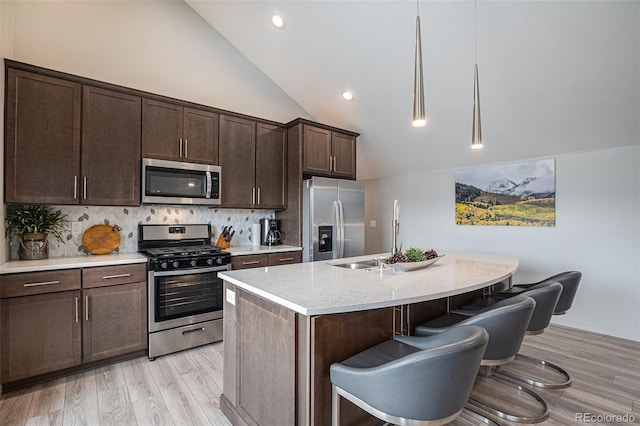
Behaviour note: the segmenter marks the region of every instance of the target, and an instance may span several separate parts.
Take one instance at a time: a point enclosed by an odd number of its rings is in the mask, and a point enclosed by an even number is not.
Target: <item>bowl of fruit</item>
[[[408,271],[425,268],[437,262],[440,258],[444,257],[444,254],[438,255],[434,249],[425,250],[418,248],[411,247],[403,251],[399,251],[387,259],[386,263],[390,265],[395,270],[404,271]]]

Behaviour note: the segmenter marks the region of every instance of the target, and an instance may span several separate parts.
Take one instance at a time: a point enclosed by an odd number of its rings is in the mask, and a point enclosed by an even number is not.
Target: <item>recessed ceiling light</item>
[[[353,93],[349,91],[344,91],[342,94],[342,98],[348,101],[350,101],[354,99]]]
[[[276,28],[281,30],[285,28],[286,27],[286,23],[284,19],[280,14],[275,13],[271,15],[271,22]]]

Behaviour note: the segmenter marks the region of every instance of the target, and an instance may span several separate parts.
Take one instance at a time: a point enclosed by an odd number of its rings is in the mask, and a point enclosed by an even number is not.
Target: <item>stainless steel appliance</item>
[[[139,237],[138,248],[141,253],[148,257],[148,355],[150,359],[189,348],[221,340],[223,336],[223,281],[217,276],[218,272],[230,270],[230,256],[211,244],[211,225],[197,224],[195,225],[139,225],[138,229]]]
[[[142,165],[142,203],[219,205],[221,201],[221,167],[212,165],[190,163],[144,158]]]
[[[362,182],[316,177],[303,181],[303,261],[315,261],[364,255],[364,186]]]
[[[261,233],[261,245],[268,246],[272,246],[279,245],[282,239],[282,234],[280,230],[280,221],[276,219],[260,219]]]

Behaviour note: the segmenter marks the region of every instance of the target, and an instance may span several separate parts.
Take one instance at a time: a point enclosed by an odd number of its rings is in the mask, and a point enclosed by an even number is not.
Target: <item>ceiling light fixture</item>
[[[344,91],[342,94],[342,98],[345,100],[350,101],[354,99],[353,93],[350,91]]]
[[[477,50],[477,10],[476,0],[474,0],[474,28],[475,50],[474,82],[473,109],[472,132],[472,136],[471,149],[479,149],[483,147],[481,131],[480,101],[479,96],[479,83],[478,79]]]
[[[274,27],[281,30],[285,28],[286,27],[286,23],[284,19],[281,15],[275,13],[271,15],[271,22]]]
[[[421,35],[420,24],[419,1],[416,0],[417,7],[416,28],[415,56],[414,69],[414,89],[413,112],[413,126],[418,127],[424,126],[426,122],[424,103],[423,71],[422,62]]]

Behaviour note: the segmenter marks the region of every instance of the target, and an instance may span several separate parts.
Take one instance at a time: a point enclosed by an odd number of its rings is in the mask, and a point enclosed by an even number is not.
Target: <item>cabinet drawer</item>
[[[34,272],[0,275],[0,297],[5,298],[50,293],[69,290],[81,289],[81,274],[80,269],[69,269],[65,270]]]
[[[289,252],[273,253],[269,254],[269,266],[275,266],[287,264],[300,263],[302,260],[302,256],[300,250],[295,252]]]
[[[232,270],[245,269],[251,268],[264,267],[268,266],[269,259],[268,254],[264,254],[260,255],[247,255],[231,257]]]
[[[82,271],[82,276],[83,288],[90,288],[116,285],[143,281],[147,281],[146,264],[130,264],[126,265],[122,265],[102,267],[84,268]]]

